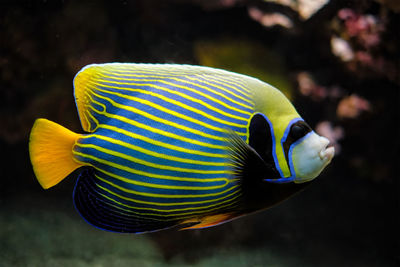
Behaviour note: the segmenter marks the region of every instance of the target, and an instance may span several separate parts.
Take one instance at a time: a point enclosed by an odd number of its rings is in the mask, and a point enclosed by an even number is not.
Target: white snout
[[[319,155],[320,159],[324,161],[327,160],[328,162],[329,163],[332,159],[334,155],[335,152],[334,147],[328,147],[329,143],[329,141],[327,138],[320,136],[322,147],[318,155]]]
[[[311,132],[301,139],[299,143],[293,145],[291,156],[291,167],[292,175],[295,175],[295,182],[298,183],[309,181],[317,177],[325,167],[329,164],[332,159],[334,155],[334,147],[328,147],[329,141],[327,138],[319,136],[315,132]]]

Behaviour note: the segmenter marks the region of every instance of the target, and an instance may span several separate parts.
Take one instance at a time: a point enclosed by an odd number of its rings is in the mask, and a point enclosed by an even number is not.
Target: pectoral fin
[[[262,157],[258,154],[256,150],[251,147],[235,133],[231,132],[229,135],[229,140],[230,146],[229,148],[231,163],[233,167],[233,172],[237,178],[241,179],[242,183],[253,183],[257,181],[261,181],[267,178],[274,178],[270,176],[275,175],[273,171],[273,166],[265,162]]]

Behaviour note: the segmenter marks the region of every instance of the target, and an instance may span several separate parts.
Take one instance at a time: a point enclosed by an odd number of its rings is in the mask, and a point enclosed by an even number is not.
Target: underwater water
[[[0,180],[0,266],[396,266],[400,265],[399,248],[399,176],[397,170],[399,143],[400,38],[398,30],[400,26],[400,7],[397,0],[299,1],[297,5],[278,0],[231,0],[41,1],[0,1],[0,123],[0,149],[3,153]],[[330,139],[336,150],[336,155],[331,163],[313,183],[300,193],[272,208],[208,229],[179,231],[173,229],[142,235],[111,233],[94,228],[83,220],[73,206],[72,193],[78,172],[73,173],[58,185],[44,191],[35,178],[29,158],[28,143],[30,130],[36,118],[43,117],[59,123],[76,132],[82,132],[73,96],[72,78],[87,63],[126,62],[194,64],[222,68],[256,77],[281,89],[313,129]]]

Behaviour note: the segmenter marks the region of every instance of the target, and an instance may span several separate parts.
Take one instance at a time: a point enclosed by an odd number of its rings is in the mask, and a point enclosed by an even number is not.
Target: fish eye
[[[290,135],[293,139],[297,140],[306,135],[307,131],[308,132],[306,127],[304,125],[298,124],[294,124],[291,128],[290,133]]]

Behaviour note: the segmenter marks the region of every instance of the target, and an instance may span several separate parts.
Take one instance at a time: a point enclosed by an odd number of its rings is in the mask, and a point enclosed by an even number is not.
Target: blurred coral
[[[305,20],[309,19],[312,16],[316,13],[324,6],[328,3],[329,3],[329,0],[277,0],[264,0],[265,2],[269,2],[274,3],[285,6],[287,6],[299,13],[300,17]]]
[[[387,29],[388,18],[385,11],[379,15],[363,14],[353,9],[347,8],[338,10],[337,18],[333,20],[333,28],[335,32],[331,38],[331,49],[332,53],[343,61],[346,65],[348,69],[357,75],[364,76],[370,76],[371,74],[379,76],[384,76],[400,84],[400,71],[398,66],[396,67],[399,63],[397,57],[393,56],[399,53],[391,47],[396,47],[398,42],[394,39],[384,40],[385,33]]]
[[[323,122],[319,122],[316,126],[316,130],[315,131],[322,136],[326,137],[330,142],[330,144],[334,146],[335,150],[335,154],[337,155],[339,154],[341,150],[341,145],[337,142],[341,139],[344,138],[344,130],[342,127],[338,126],[333,127],[331,122],[327,121],[321,121]]]
[[[338,11],[338,16],[344,23],[345,27],[345,31],[349,37],[354,37],[358,39],[359,44],[363,45],[366,49],[378,45],[380,42],[380,35],[384,29],[383,23],[375,16],[369,14],[363,15],[358,13],[351,9],[345,8]]]
[[[339,37],[333,36],[331,38],[331,46],[333,54],[340,58],[341,60],[346,62],[350,61],[354,59],[354,53],[352,48],[348,41],[345,40]]]
[[[277,25],[279,25],[285,28],[291,28],[293,27],[293,23],[291,19],[283,14],[275,12],[276,13],[266,13],[256,7],[249,7],[248,12],[251,18],[257,21],[261,24],[266,27],[271,27]]]
[[[371,110],[371,106],[369,102],[369,101],[354,94],[349,96],[342,99],[339,103],[337,107],[337,116],[340,118],[349,118],[353,119],[358,117],[362,112]]]
[[[305,72],[302,72],[297,75],[297,80],[299,88],[301,94],[305,96],[310,96],[316,100],[320,100],[326,97],[327,93],[325,88],[321,86],[317,85],[309,73]]]

